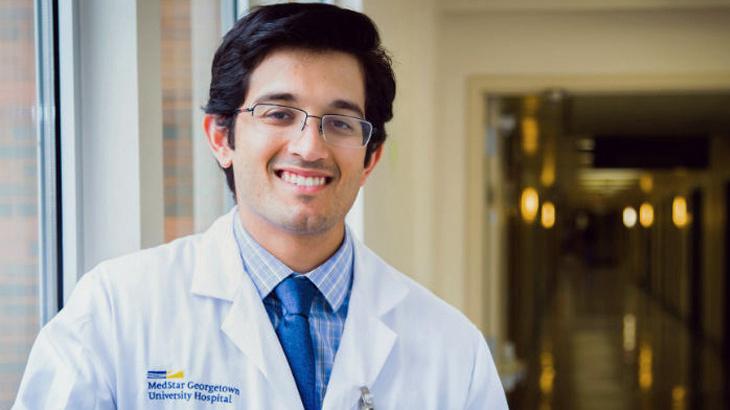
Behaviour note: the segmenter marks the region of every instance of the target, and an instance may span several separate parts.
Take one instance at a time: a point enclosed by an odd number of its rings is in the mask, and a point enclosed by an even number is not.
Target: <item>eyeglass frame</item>
[[[328,145],[346,148],[357,148],[366,147],[370,141],[376,129],[373,124],[369,121],[367,119],[355,116],[343,114],[336,114],[326,113],[319,116],[309,114],[308,112],[300,108],[274,103],[257,103],[250,107],[238,109],[233,112],[234,116],[244,112],[251,113],[253,119],[253,113],[256,107],[261,105],[272,106],[295,110],[304,113],[305,115],[300,131],[303,131],[307,124],[307,121],[310,117],[319,119],[320,123],[318,129],[324,140]],[[338,116],[356,119],[364,122],[370,125],[370,131],[364,142],[360,145],[356,146],[340,145],[331,144],[327,139],[323,126],[324,118],[328,116]]]

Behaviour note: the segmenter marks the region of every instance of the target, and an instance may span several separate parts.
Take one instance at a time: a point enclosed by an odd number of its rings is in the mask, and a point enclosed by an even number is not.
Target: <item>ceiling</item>
[[[730,8],[730,0],[553,0],[547,1],[541,0],[436,0],[441,11],[448,13],[496,12],[501,11],[609,11],[646,10],[695,10],[711,8]]]
[[[730,137],[730,92],[702,93],[642,94],[592,94],[572,95],[568,92],[546,94],[539,101],[538,114],[542,144],[546,144],[547,135],[558,130],[555,144],[558,181],[557,186],[566,200],[594,207],[609,208],[641,193],[639,186],[641,177],[652,172],[658,179],[677,173],[686,175],[686,169],[665,169],[658,171],[649,166],[629,169],[600,169],[593,166],[592,157],[597,154],[595,137],[599,135],[620,141],[635,138],[668,137],[657,141],[687,138],[693,138],[717,135]],[[519,127],[520,119],[525,115],[528,97],[501,97],[502,123],[512,126],[502,131],[518,143],[521,136]],[[517,162],[529,170],[528,158]],[[662,150],[652,150],[646,153],[648,159],[652,159],[651,154]],[[619,156],[622,150],[619,146],[615,151]],[[636,157],[641,155],[635,152],[630,152]]]
[[[730,129],[730,93],[704,94],[687,94],[641,95],[578,95],[566,98],[566,117],[565,130],[567,134],[650,135],[666,135],[727,133]]]

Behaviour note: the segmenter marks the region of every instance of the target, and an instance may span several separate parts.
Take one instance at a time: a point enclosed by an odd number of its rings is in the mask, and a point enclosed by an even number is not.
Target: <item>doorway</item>
[[[542,405],[548,396],[555,409],[581,397],[587,401],[597,393],[579,370],[588,364],[606,374],[595,384],[611,389],[618,409],[631,405],[638,396],[625,388],[627,380],[637,376],[638,391],[660,389],[679,392],[655,399],[669,406],[680,393],[707,394],[688,382],[686,350],[665,341],[668,328],[689,344],[698,343],[686,330],[702,323],[703,192],[698,182],[712,166],[710,153],[723,130],[729,129],[730,93],[717,92],[639,93],[576,93],[563,89],[521,94],[490,94],[484,104],[492,121],[487,135],[497,136],[491,143],[503,165],[501,182],[485,172],[483,176],[489,193],[502,192],[502,199],[486,203],[487,210],[499,202],[505,204],[503,233],[508,245],[503,257],[508,301],[507,338],[516,343],[518,356],[527,361],[527,384],[533,383],[532,391],[510,400],[520,408]],[[661,377],[652,373],[656,364],[678,358],[681,368]],[[626,336],[632,328],[634,336],[622,345],[610,342]],[[634,367],[641,362],[650,362],[643,373]],[[550,218],[544,219],[546,203],[551,203]],[[561,383],[544,375],[561,374]],[[659,286],[638,286],[648,281]],[[650,337],[637,337],[639,329]],[[667,111],[685,115],[668,116]],[[496,190],[489,184],[503,184]]]

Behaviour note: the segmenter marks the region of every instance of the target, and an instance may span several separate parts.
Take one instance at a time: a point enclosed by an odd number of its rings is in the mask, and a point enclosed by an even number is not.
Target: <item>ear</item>
[[[375,167],[379,161],[381,157],[383,150],[384,146],[382,143],[371,155],[369,163],[364,169],[361,177],[360,186],[364,185],[368,177]]]
[[[205,114],[203,121],[203,125],[207,140],[209,146],[219,164],[223,168],[227,168],[231,166],[233,158],[233,149],[231,149],[228,143],[228,129],[222,126],[217,123],[217,116],[210,114]]]

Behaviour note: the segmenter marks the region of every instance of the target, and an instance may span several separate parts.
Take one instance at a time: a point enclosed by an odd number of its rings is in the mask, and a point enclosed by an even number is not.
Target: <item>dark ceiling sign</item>
[[[614,136],[608,135],[597,135],[594,140],[593,163],[593,168],[625,168],[658,169],[686,168],[695,169],[706,169],[709,165],[709,152],[710,140],[707,135],[683,135],[677,136],[637,135],[633,136],[627,135]]]

